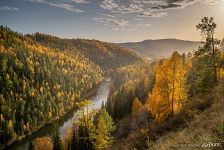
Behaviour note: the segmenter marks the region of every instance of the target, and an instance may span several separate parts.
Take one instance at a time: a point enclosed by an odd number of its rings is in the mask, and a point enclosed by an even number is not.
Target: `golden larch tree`
[[[157,122],[161,122],[169,116],[173,117],[172,116],[176,113],[180,111],[182,104],[186,99],[187,97],[186,78],[187,68],[182,59],[180,55],[176,52],[174,52],[171,57],[172,58],[161,60],[158,65],[156,71],[156,81],[150,97],[149,96],[148,108],[150,112]]]

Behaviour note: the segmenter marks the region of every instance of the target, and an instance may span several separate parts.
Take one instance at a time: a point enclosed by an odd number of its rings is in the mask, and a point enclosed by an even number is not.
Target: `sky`
[[[201,40],[200,31],[196,31],[196,26],[204,16],[210,17],[214,17],[217,24],[215,36],[221,40],[224,36],[224,0],[0,0],[0,25],[5,25],[14,30],[24,34],[38,32],[45,33],[65,38],[77,38],[94,39],[111,42],[133,42],[142,41],[148,39],[157,39],[172,38],[188,40]]]

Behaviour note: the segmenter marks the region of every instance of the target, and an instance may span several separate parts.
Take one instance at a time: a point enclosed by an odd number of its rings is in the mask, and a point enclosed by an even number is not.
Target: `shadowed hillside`
[[[36,33],[33,35],[26,35],[34,41],[44,46],[52,48],[63,51],[68,51],[72,53],[79,53],[83,55],[90,60],[101,67],[103,70],[108,71],[111,69],[115,69],[115,68],[129,64],[141,60],[136,54],[130,51],[126,48],[121,47],[115,44],[113,44],[96,40],[80,39],[63,39],[53,36],[45,34],[40,33]]]

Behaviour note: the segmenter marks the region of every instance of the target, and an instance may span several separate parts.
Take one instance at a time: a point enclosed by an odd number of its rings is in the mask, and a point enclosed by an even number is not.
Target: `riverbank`
[[[43,125],[36,128],[27,134],[21,137],[21,136],[16,138],[15,140],[11,141],[4,146],[5,147],[0,147],[0,149],[18,149],[16,148],[18,144],[23,143],[27,141],[31,141],[37,137],[41,136],[50,135],[52,132],[53,134],[55,130],[59,130],[57,129],[64,124],[63,123],[67,121],[67,120],[73,116],[74,112],[78,111],[77,110],[77,108],[74,108],[70,110],[62,116],[60,116],[48,122]],[[107,79],[103,79],[99,85],[98,85],[94,88],[82,96],[78,101],[91,98],[95,96],[97,94],[97,90],[101,87],[99,86]],[[55,123],[58,126],[58,127],[55,127]]]

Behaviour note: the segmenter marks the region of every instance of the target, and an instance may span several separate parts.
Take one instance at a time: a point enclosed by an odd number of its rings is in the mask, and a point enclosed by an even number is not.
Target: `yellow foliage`
[[[28,131],[30,127],[29,122],[27,122],[26,127],[26,128]]]
[[[48,118],[51,119],[52,117],[52,113],[50,112],[48,112]]]
[[[13,123],[10,119],[8,123],[8,128],[11,129],[13,128]]]
[[[26,81],[24,79],[22,82],[22,87],[23,93],[25,93],[26,87]]]
[[[23,125],[23,129],[26,130],[27,130],[27,129],[26,125]]]
[[[0,48],[0,53],[3,53],[5,49],[4,46],[1,45]]]
[[[219,80],[220,79],[224,79],[224,68],[221,68],[218,73]]]
[[[61,95],[61,92],[58,92],[57,95],[58,98],[61,97],[62,93]]]
[[[132,107],[132,115],[134,116],[138,115],[142,107],[142,104],[137,97],[136,97],[133,102]]]
[[[3,115],[4,114],[0,114],[0,121],[4,121],[5,119]]]
[[[181,108],[182,104],[186,99],[187,97],[185,84],[186,80],[186,75],[188,67],[189,66],[186,67],[182,60],[180,55],[176,52],[174,52],[171,58],[162,60],[158,65],[156,71],[156,81],[153,89],[148,101],[148,108],[152,115],[153,116],[154,116],[156,121],[159,122],[163,121],[165,119],[170,115],[172,116],[173,114],[178,113]]]
[[[30,93],[29,93],[31,97],[34,97],[35,95],[35,89],[31,89]]]
[[[43,92],[44,88],[42,87],[40,87],[40,93],[43,94]]]

